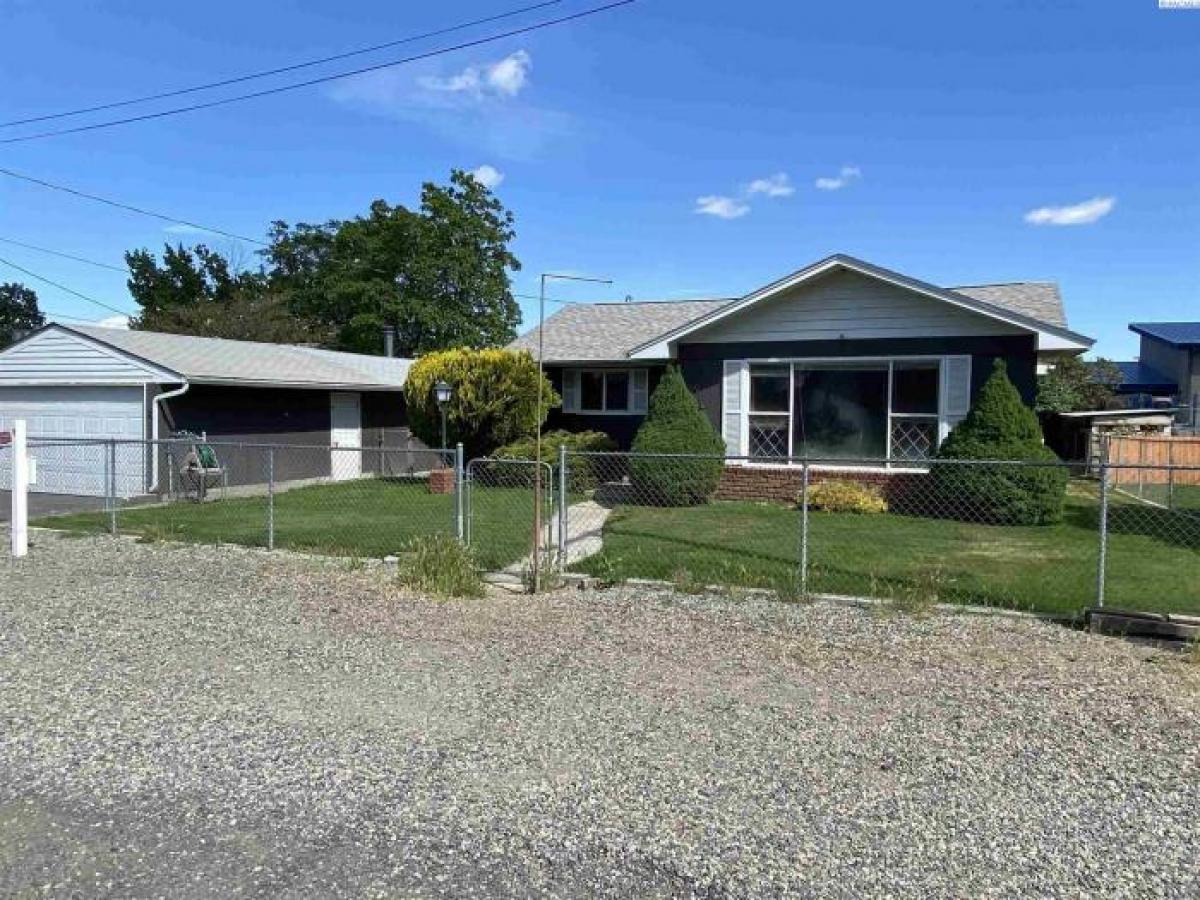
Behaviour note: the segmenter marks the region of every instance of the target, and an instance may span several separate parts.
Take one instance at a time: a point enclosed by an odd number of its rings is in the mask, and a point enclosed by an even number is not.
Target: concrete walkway
[[[612,510],[592,500],[587,500],[567,507],[567,540],[564,566],[568,567],[601,551],[603,547],[603,527]],[[503,575],[521,578],[531,565],[531,554],[511,564],[502,571]],[[544,547],[556,549],[558,524],[556,511],[545,528]]]

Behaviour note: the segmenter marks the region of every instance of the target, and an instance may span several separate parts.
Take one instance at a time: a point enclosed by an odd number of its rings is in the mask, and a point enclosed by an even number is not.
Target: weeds
[[[922,619],[932,614],[949,586],[949,580],[943,571],[937,567],[921,570],[912,580],[900,585],[899,589],[890,596],[886,603],[886,608],[890,611]]]
[[[136,539],[136,543],[147,544],[182,540],[182,529],[177,525],[166,523],[149,523],[140,529]]]
[[[563,584],[557,568],[557,552],[551,548],[544,548],[538,551],[538,561],[539,565],[536,585],[531,557],[527,559],[522,569],[522,583],[526,592],[532,594],[556,589]]]
[[[436,534],[414,538],[406,547],[406,558],[402,560],[398,570],[398,578],[401,584],[418,591],[446,597],[478,597],[484,595],[484,586],[479,569],[469,548],[451,535]]]
[[[707,586],[703,580],[699,578],[687,568],[679,568],[673,573],[671,581],[675,589],[682,593],[696,595],[705,593]]]

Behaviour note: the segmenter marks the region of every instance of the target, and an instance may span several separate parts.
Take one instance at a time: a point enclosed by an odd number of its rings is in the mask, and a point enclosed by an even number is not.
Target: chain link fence
[[[712,585],[770,589],[790,597],[823,594],[878,598],[897,604],[968,603],[1073,615],[1094,604],[1169,612],[1200,612],[1200,466],[1122,463],[1092,469],[1064,463],[929,461],[908,467],[893,461],[786,459],[768,465],[749,457],[558,452],[551,461],[464,459],[461,451],[222,443],[197,439],[151,442],[30,440],[38,472],[30,507],[35,524],[85,532],[139,535],[140,539],[239,544],[362,558],[403,554],[415,537],[453,535],[469,544],[480,567],[538,587],[566,572],[612,581],[638,578],[667,580],[688,591]],[[6,488],[10,465],[0,465],[0,488]]]
[[[1136,466],[1103,466],[1099,477],[1079,476],[1080,466],[1060,462],[926,461],[912,469],[882,460],[790,460],[765,466],[750,458],[612,454],[572,454],[565,460],[572,491],[563,561],[567,569],[614,581],[631,578],[666,579],[686,589],[715,585],[768,588],[790,596],[820,594],[875,598],[912,606],[951,602],[1073,615],[1094,604],[1171,612],[1200,613],[1200,506],[1187,502],[1177,487],[1174,506],[1159,504],[1119,490]],[[1155,467],[1154,476],[1181,484],[1200,477],[1200,467]]]

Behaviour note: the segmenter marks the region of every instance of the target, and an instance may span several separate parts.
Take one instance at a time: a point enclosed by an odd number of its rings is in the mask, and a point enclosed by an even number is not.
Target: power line
[[[74,296],[110,311],[122,315],[134,315],[134,313],[120,309],[86,295],[14,263],[0,256],[0,264],[6,265],[28,276],[38,280]]]
[[[25,142],[76,133],[87,132],[166,117],[279,94],[337,80],[390,68],[447,54],[455,51],[493,43],[507,38],[540,30],[598,14],[616,8],[632,4],[637,0],[616,0],[607,4],[557,18],[543,21],[519,28],[388,62],[368,66],[268,89],[165,110],[85,125],[10,138],[0,139],[0,145]]]
[[[47,248],[0,236],[0,242],[87,264],[100,268],[122,273],[130,274],[129,269],[122,266],[118,266],[94,260],[68,253]]]
[[[120,209],[174,224],[181,225],[245,242],[267,247],[267,242],[230,232],[225,230],[160,213],[119,201],[93,194],[71,187],[54,183],[9,169],[0,167],[0,174],[51,189]]]
[[[1,128],[65,118],[185,95],[198,92],[237,84],[325,64],[435,37],[508,18],[550,6],[561,4],[564,0],[548,0],[498,14],[387,42],[336,54],[317,59],[188,87],[54,113],[35,116],[0,123]]]

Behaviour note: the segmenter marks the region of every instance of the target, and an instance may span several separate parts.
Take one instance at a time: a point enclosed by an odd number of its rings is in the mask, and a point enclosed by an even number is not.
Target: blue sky
[[[1098,338],[1097,352],[1120,359],[1135,355],[1129,320],[1200,318],[1200,11],[1159,11],[1152,0],[813,4],[643,1],[590,19],[356,79],[222,108],[101,131],[0,146],[0,165],[255,237],[274,219],[318,221],[362,212],[373,198],[412,204],[423,180],[444,180],[450,168],[490,166],[503,177],[495,189],[518,218],[516,291],[535,294],[538,272],[552,270],[611,276],[613,289],[556,284],[560,298],[680,298],[740,294],[832,252],[847,252],[941,285],[1045,278],[1060,282],[1073,328]],[[521,0],[436,4],[212,1],[201,7],[118,0],[70,3],[0,0],[5,46],[0,62],[0,118],[5,120],[186,85],[355,48],[515,8]],[[117,263],[126,249],[197,236],[164,231],[162,224],[0,177],[0,236]],[[113,305],[132,308],[121,275],[0,243],[0,255]],[[46,308],[68,315],[102,319],[106,312],[33,281]],[[369,63],[456,41],[451,37],[371,56]],[[521,22],[595,5],[572,0]],[[18,276],[0,265],[0,281]]]

